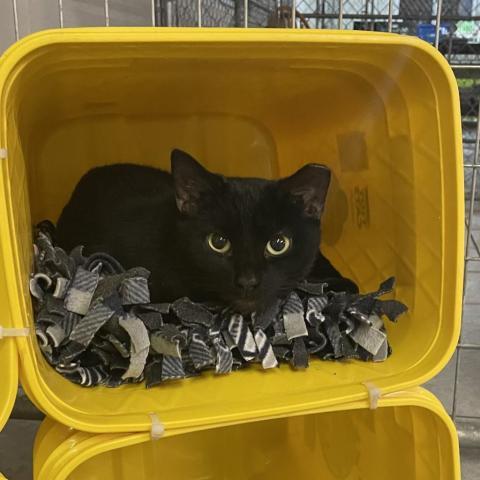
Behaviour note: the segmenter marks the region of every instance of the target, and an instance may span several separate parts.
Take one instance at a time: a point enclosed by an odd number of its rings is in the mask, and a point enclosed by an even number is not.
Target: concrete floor
[[[30,480],[33,478],[32,469],[32,453],[34,438],[40,422],[32,420],[10,420],[4,429],[0,434],[0,472],[9,480]]]

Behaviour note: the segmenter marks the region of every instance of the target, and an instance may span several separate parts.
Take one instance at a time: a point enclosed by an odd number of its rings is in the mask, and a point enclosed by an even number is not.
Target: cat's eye
[[[216,233],[210,233],[207,237],[207,241],[208,245],[211,249],[217,253],[224,254],[228,253],[231,248],[231,242],[224,236],[220,234]]]
[[[291,239],[284,235],[280,234],[270,239],[266,246],[266,254],[269,256],[279,256],[284,254],[290,249],[291,245]]]

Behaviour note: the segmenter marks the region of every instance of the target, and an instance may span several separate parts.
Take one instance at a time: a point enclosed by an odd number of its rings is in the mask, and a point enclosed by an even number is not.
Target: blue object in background
[[[423,40],[429,43],[433,44],[435,41],[435,25],[430,23],[419,23],[417,26],[417,36]],[[447,36],[449,33],[450,23],[441,23],[440,28],[440,38]]]

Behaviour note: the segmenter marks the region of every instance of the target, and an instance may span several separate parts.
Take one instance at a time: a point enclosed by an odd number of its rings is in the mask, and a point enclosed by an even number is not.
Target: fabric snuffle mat
[[[30,285],[35,311],[36,335],[43,355],[56,371],[71,381],[86,387],[101,385],[113,387],[126,383],[144,382],[148,388],[166,381],[200,375],[203,370],[213,370],[218,374],[226,374],[257,362],[265,369],[271,369],[284,362],[296,369],[307,369],[310,357],[331,360],[384,361],[391,353],[383,319],[394,322],[408,308],[399,301],[378,298],[393,290],[394,277],[382,283],[377,291],[366,294],[331,291],[327,283],[303,282],[284,299],[280,299],[260,314],[242,315],[223,306],[195,303],[183,297],[171,303],[150,303],[148,280],[149,271],[141,267],[125,270],[120,263],[103,252],[84,257],[82,246],[77,247],[69,254],[52,243],[52,224],[44,222],[37,227],[34,241],[35,263]]]

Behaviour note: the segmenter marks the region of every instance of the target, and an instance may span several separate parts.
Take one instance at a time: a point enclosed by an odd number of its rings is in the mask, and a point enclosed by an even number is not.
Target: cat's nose
[[[241,274],[237,276],[235,282],[238,287],[246,291],[251,291],[258,287],[260,281],[257,275],[252,272],[247,272]]]

